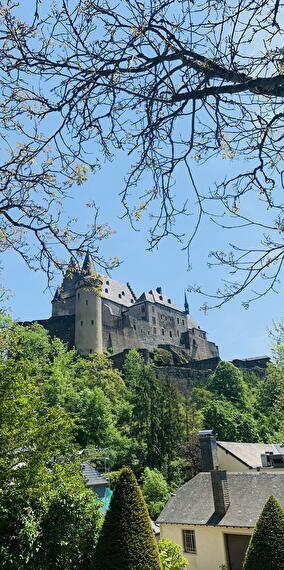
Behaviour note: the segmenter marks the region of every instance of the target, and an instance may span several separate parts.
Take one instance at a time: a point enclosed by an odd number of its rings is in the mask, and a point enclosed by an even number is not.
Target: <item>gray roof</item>
[[[228,442],[217,441],[217,445],[222,448],[228,453],[237,459],[250,468],[256,468],[262,466],[261,455],[267,452],[273,452],[274,455],[279,455],[281,452],[278,445],[273,444],[257,443],[250,443]]]
[[[136,302],[144,301],[148,301],[152,303],[158,303],[160,304],[176,310],[179,310],[176,304],[172,302],[172,301],[166,294],[161,291],[161,293],[160,293],[156,290],[150,290],[148,293],[144,292],[139,298]]]
[[[284,506],[284,472],[255,472],[249,471],[240,473],[227,473],[230,501],[230,505],[222,520],[214,519],[214,506],[210,472],[201,472],[191,480],[178,489],[175,496],[171,497],[158,518],[157,523],[200,525],[206,525],[248,527],[254,527],[268,497],[272,495]]]
[[[107,276],[101,276],[102,282],[102,290],[101,295],[104,299],[113,301],[121,305],[128,307],[135,303],[135,299],[133,293],[128,284],[123,284],[118,281],[114,280]]]
[[[81,465],[83,472],[83,474],[86,480],[86,484],[87,486],[91,486],[107,484],[108,480],[100,475],[99,471],[87,462],[82,462]]]

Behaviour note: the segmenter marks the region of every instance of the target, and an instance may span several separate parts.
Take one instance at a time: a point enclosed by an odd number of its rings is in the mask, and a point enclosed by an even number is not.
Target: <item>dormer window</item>
[[[122,296],[125,296],[125,292],[123,290],[122,292]]]
[[[134,303],[134,299],[131,299],[131,303]]]
[[[171,299],[168,299],[168,303],[171,304]]]
[[[105,288],[105,293],[108,293],[109,292],[108,288]]]
[[[106,280],[106,285],[109,285],[109,280]]]
[[[159,299],[160,300],[161,300],[162,302],[163,298],[160,294]]]
[[[119,292],[118,297],[121,298],[121,294]]]

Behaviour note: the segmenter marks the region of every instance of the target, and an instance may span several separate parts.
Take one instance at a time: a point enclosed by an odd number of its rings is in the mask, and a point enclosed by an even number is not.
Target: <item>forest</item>
[[[87,358],[81,357],[75,349],[69,350],[59,339],[51,337],[38,323],[25,328],[2,315],[0,334],[0,388],[1,392],[0,429],[0,470],[1,486],[0,521],[0,556],[4,568],[91,568],[94,551],[102,520],[98,504],[94,502],[92,493],[86,489],[80,465],[83,458],[100,468],[105,457],[109,457],[111,485],[115,485],[118,470],[125,466],[131,467],[140,482],[151,518],[156,519],[171,491],[198,472],[200,464],[197,434],[201,428],[215,428],[220,441],[278,442],[283,440],[284,385],[283,368],[283,330],[279,325],[275,338],[274,363],[269,364],[266,373],[260,376],[250,372],[242,372],[228,362],[220,362],[214,373],[209,373],[207,387],[197,387],[185,396],[170,382],[157,380],[153,365],[146,365],[138,352],[132,348],[126,356],[122,371],[113,368],[110,355],[93,355]]]

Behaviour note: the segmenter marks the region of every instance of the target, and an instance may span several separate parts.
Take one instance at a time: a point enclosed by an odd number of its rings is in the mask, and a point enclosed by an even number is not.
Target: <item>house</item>
[[[109,506],[112,494],[112,492],[109,486],[109,480],[101,475],[97,469],[87,462],[82,462],[81,466],[85,480],[86,487],[91,490],[95,493],[99,502],[102,503],[101,510],[104,514],[106,512]]]
[[[255,470],[249,468],[245,471],[237,472],[230,472],[218,469],[218,448],[215,435],[209,430],[200,433],[200,440],[203,471],[177,490],[176,494],[170,498],[160,515],[157,522],[160,526],[161,538],[171,539],[181,546],[189,563],[187,567],[191,570],[241,570],[244,557],[253,529],[266,501],[270,495],[275,496],[284,507],[284,469],[266,468]]]
[[[220,469],[224,469],[228,471],[246,471],[251,469],[268,468],[272,466],[276,468],[284,467],[284,444],[245,443],[217,441],[217,448],[218,464]]]

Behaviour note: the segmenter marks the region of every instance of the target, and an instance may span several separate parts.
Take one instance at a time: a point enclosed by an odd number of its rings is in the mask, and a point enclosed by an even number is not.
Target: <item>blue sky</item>
[[[118,195],[122,187],[123,178],[127,168],[127,158],[122,154],[114,162],[104,165],[101,171],[88,180],[84,186],[75,188],[72,198],[66,204],[66,210],[78,216],[82,225],[88,222],[90,211],[84,205],[90,198],[94,199],[100,210],[100,220],[109,223],[116,233],[101,244],[102,252],[107,256],[118,255],[122,264],[112,272],[112,277],[123,282],[129,281],[137,294],[160,285],[179,306],[183,305],[184,291],[190,284],[199,283],[205,291],[214,291],[221,283],[222,273],[217,268],[209,270],[207,266],[207,254],[210,249],[226,247],[226,243],[233,239],[232,235],[208,222],[204,222],[196,239],[192,244],[191,253],[192,269],[188,272],[186,255],[181,250],[181,245],[172,238],[164,240],[157,251],[151,252],[147,251],[147,234],[146,229],[150,222],[147,214],[141,221],[137,232],[131,229],[127,221],[120,219],[123,212]],[[206,315],[198,309],[204,301],[197,294],[188,293],[191,314],[208,334],[208,338],[218,344],[221,356],[225,359],[240,357],[247,357],[270,353],[270,343],[267,332],[274,320],[278,321],[283,315],[283,284],[277,294],[272,293],[254,303],[246,311],[241,305],[242,298],[238,298],[219,309],[213,310]],[[46,280],[43,274],[31,272],[15,254],[8,252],[3,259],[5,285],[13,290],[13,295],[8,304],[15,319],[24,320],[50,317],[52,292],[46,290]],[[208,166],[193,165],[195,178],[200,188],[213,182],[228,166],[227,161],[213,160]],[[175,193],[182,199],[190,194],[190,183],[182,172],[177,180]],[[250,240],[253,245],[254,233],[234,234],[234,240],[245,243]],[[180,221],[181,231],[188,231],[192,223],[192,216]],[[245,205],[248,212],[256,206],[253,199]],[[60,283],[61,278],[59,275],[55,285]]]

